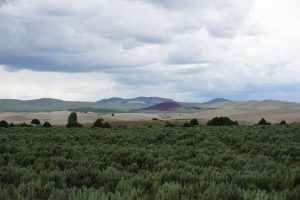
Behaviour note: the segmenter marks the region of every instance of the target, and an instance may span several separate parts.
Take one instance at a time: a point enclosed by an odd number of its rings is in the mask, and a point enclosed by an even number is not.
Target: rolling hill
[[[283,101],[271,100],[265,100],[259,101],[255,100],[245,101],[234,101],[225,100],[221,101],[212,101],[200,104],[198,106],[202,107],[215,108],[232,108],[239,109],[258,110],[262,110],[281,109],[298,109],[300,108],[300,104],[299,103]]]
[[[40,112],[63,111],[92,112],[100,113],[119,112],[132,112],[151,111],[162,112],[166,111],[187,112],[196,112],[200,110],[211,109],[227,109],[250,110],[263,110],[286,109],[300,109],[300,104],[298,103],[282,101],[270,100],[257,101],[253,100],[249,101],[233,101],[220,98],[202,103],[186,103],[182,102],[178,103],[171,99],[155,97],[136,97],[138,98],[126,99],[118,98],[104,99],[97,102],[64,101],[63,100],[46,98],[31,100],[0,99],[0,112]]]
[[[120,98],[118,97],[113,97],[115,98],[103,99],[101,100],[96,103],[105,104],[111,104],[109,105],[118,104],[136,104],[144,106],[150,106],[161,103],[168,102],[175,102],[174,100],[166,98],[154,97],[139,97],[127,99]]]
[[[161,103],[148,107],[140,109],[140,111],[157,111],[161,112],[170,111],[175,111],[179,109],[179,108],[183,108],[183,105],[180,104],[176,102],[164,102],[162,103]]]

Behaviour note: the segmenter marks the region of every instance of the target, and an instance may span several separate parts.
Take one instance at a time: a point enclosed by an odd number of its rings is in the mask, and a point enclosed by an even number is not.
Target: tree
[[[197,119],[192,119],[189,124],[192,126],[199,126],[199,123]]]
[[[6,128],[10,125],[4,120],[0,121],[0,127]]]
[[[42,125],[42,127],[47,128],[51,128],[53,126],[50,124],[51,123],[47,121],[43,123],[45,124]]]
[[[258,123],[258,125],[271,125],[271,123],[267,122],[263,117]]]
[[[103,124],[104,120],[102,119],[97,119],[94,123],[92,127],[93,128],[103,128],[104,126],[104,122]]]
[[[230,118],[226,117],[216,117],[211,120],[207,122],[207,126],[231,126],[238,125],[238,122],[236,121],[232,121]]]
[[[282,120],[280,123],[280,125],[287,125],[287,124],[285,120]]]
[[[66,127],[71,128],[82,128],[82,126],[77,120],[77,114],[76,112],[72,112],[69,116],[68,118],[68,122],[66,126]]]
[[[33,119],[31,122],[31,124],[37,125],[41,125],[40,120],[36,119]]]

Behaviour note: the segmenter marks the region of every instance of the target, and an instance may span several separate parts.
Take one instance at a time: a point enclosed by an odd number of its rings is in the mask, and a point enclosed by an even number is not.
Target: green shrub
[[[0,121],[0,127],[6,128],[9,127],[8,121],[7,123],[5,120],[1,120],[3,121]]]
[[[40,120],[36,119],[33,119],[31,122],[31,124],[36,125],[41,125],[41,124]]]
[[[199,126],[199,123],[197,119],[193,119],[190,121],[190,125],[193,126]]]
[[[97,119],[94,123],[92,127],[93,128],[103,128],[104,126],[104,122],[103,124],[104,120],[102,119]]]
[[[282,120],[280,123],[280,125],[287,125],[287,124],[285,120]]]
[[[51,122],[45,121],[47,122],[43,122],[45,123],[41,126],[44,128],[51,128],[53,126],[49,123]]]
[[[211,120],[207,122],[207,126],[233,126],[238,125],[238,122],[236,121],[232,121],[230,118],[226,117],[216,117]]]
[[[258,123],[257,125],[271,125],[271,123],[267,122],[263,117]]]
[[[112,128],[112,126],[107,122],[106,122],[103,124],[103,128]]]
[[[77,121],[77,114],[76,112],[72,112],[69,116],[68,118],[68,122],[66,126],[68,128],[80,128],[84,127]]]

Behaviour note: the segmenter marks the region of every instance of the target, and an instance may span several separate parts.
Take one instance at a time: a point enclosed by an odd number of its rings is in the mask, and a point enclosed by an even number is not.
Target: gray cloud
[[[300,33],[299,23],[300,15],[292,10],[297,0],[280,0],[274,3],[269,0],[262,1],[254,0],[159,0],[105,0],[101,1],[95,0],[86,1],[72,0],[14,0],[12,4],[7,1],[0,0],[0,25],[1,29],[0,44],[0,64],[12,71],[26,69],[40,72],[93,73],[105,73],[121,88],[128,88],[135,91],[137,86],[142,91],[151,91],[150,95],[167,92],[179,98],[181,94],[194,96],[199,99],[203,99],[208,96],[236,96],[235,91],[242,93],[243,89],[247,90],[252,87],[257,90],[265,84],[277,86],[282,85],[299,85],[299,57],[300,45],[297,41]],[[269,16],[264,12],[268,8]]]
[[[184,40],[188,39],[190,45],[194,40],[185,36],[188,31],[197,32],[207,28],[214,35],[226,36],[239,26],[239,22],[231,19],[231,12],[240,9],[235,9],[235,4],[240,5],[240,3],[235,3],[230,10],[223,10],[224,3],[218,6],[218,1],[211,2],[205,1],[190,1],[183,3],[195,10],[187,13],[177,9],[162,9],[152,6],[152,4],[162,4],[168,7],[172,5],[181,9],[183,1],[152,1],[148,4],[141,1],[92,1],[88,3],[77,1],[45,1],[41,2],[34,0],[20,0],[15,3],[3,6],[0,11],[0,24],[3,34],[0,38],[0,64],[7,65],[12,68],[21,69],[25,68],[42,71],[59,71],[74,72],[111,70],[119,68],[145,66],[156,63],[170,62],[176,64],[192,63],[197,62],[201,63],[207,58],[199,59],[202,51],[198,44],[197,51],[191,55]],[[215,29],[211,24],[216,23],[215,27],[219,26],[218,20],[229,15],[228,23],[222,20],[222,24],[235,24],[230,27],[221,26]],[[201,35],[193,34],[191,36],[197,41]],[[233,18],[245,18],[243,14]],[[182,50],[181,56],[176,56]],[[215,18],[213,23],[210,18]],[[212,6],[208,10],[203,9]]]

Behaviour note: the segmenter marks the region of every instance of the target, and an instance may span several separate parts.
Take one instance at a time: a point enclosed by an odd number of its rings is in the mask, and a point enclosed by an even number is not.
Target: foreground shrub
[[[232,121],[230,118],[226,117],[216,117],[212,119],[213,120],[208,121],[207,126],[231,126],[238,125],[238,122],[236,121]]]

